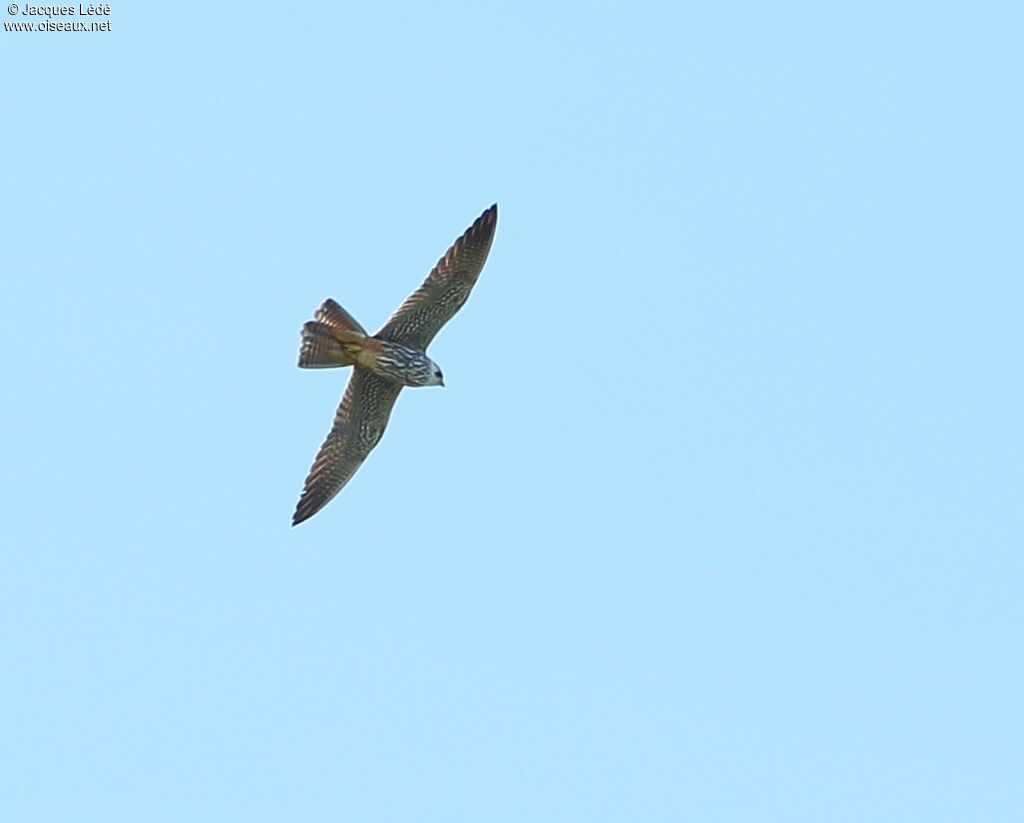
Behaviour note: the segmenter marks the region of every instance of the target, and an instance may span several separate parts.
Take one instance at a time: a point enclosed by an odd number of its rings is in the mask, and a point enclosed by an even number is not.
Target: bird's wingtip
[[[498,204],[494,203],[488,208],[484,210],[474,224],[474,226],[481,225],[492,225],[496,223],[498,211]]]

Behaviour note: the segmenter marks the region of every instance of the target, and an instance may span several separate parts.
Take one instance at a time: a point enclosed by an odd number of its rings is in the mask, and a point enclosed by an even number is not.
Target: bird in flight
[[[483,267],[491,245],[497,221],[497,204],[488,208],[442,256],[421,286],[411,294],[373,337],[338,303],[328,298],[303,327],[298,364],[302,368],[354,367],[331,429],[313,462],[291,524],[296,525],[317,513],[345,486],[382,436],[398,394],[404,386],[444,385],[442,371],[424,352],[437,333],[465,303]]]

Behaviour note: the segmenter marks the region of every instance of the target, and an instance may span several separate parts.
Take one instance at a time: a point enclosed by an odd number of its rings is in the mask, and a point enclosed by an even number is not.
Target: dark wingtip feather
[[[296,526],[313,516],[319,510],[320,506],[310,506],[306,495],[303,495],[298,504],[291,523],[292,527]]]
[[[498,205],[495,203],[483,212],[472,225],[454,245],[460,248],[465,244],[471,242],[476,241],[493,234],[496,225]],[[449,251],[455,251],[455,246]]]

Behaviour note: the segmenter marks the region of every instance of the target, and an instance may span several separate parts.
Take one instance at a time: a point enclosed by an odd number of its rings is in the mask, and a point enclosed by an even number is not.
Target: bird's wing
[[[440,329],[464,304],[480,273],[490,249],[497,221],[497,204],[484,212],[438,261],[420,288],[410,295],[379,331],[377,337],[423,351]]]
[[[364,369],[355,369],[336,413],[332,428],[314,460],[293,518],[293,526],[307,519],[326,505],[347,483],[380,439],[385,429],[393,406],[402,387],[399,383],[386,380]]]

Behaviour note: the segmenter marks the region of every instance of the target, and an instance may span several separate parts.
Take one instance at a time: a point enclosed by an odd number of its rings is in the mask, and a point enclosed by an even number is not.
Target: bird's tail
[[[315,313],[316,319],[305,323],[302,329],[298,366],[304,368],[329,368],[353,365],[367,335],[365,329],[335,301],[327,299]]]

